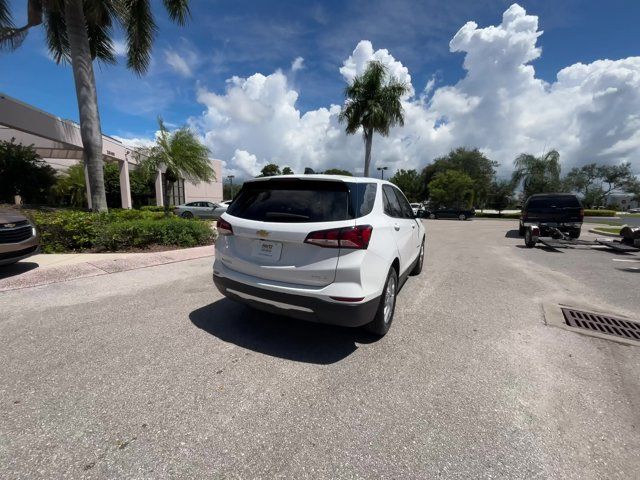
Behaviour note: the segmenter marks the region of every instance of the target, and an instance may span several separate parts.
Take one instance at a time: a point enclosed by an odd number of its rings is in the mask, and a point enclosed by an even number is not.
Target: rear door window
[[[372,211],[375,201],[377,189],[377,183],[348,183],[350,194],[350,211],[351,217],[356,218],[368,215]]]
[[[395,218],[403,218],[404,216],[402,209],[397,197],[394,192],[394,188],[389,185],[383,185],[384,208],[384,212],[388,215]]]
[[[402,192],[398,189],[392,187],[402,211],[404,218],[414,218],[413,211],[408,201]]]

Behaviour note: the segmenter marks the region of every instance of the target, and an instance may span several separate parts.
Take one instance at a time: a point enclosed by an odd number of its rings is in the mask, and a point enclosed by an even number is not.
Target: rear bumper
[[[314,297],[274,291],[257,287],[236,281],[229,278],[213,274],[214,283],[220,292],[227,297],[261,310],[277,314],[314,322],[351,327],[356,327],[364,325],[372,321],[379,305],[380,297],[375,298],[363,303],[351,304],[330,302]]]
[[[576,230],[582,228],[582,222],[549,222],[541,221],[543,222],[529,221],[520,222],[524,227],[533,226],[538,226],[540,229],[545,230],[549,228],[549,227],[556,228],[562,231],[567,230]]]

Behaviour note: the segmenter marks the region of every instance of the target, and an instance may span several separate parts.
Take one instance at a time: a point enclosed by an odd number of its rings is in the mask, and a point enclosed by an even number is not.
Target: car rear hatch
[[[221,261],[232,270],[263,279],[307,286],[326,286],[334,281],[340,248],[324,248],[304,242],[311,232],[330,229],[353,228],[355,221],[349,207],[350,195],[349,185],[342,181],[297,178],[287,179],[280,178],[246,182],[241,191],[222,218],[219,227],[230,227],[232,234],[221,235],[216,243],[216,252]]]

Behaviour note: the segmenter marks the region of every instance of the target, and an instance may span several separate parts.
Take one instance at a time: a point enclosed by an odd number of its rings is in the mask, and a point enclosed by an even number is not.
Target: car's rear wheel
[[[381,297],[379,306],[373,321],[365,326],[368,331],[376,335],[383,336],[388,332],[392,322],[394,314],[398,287],[398,276],[395,268],[391,267],[389,271]]]
[[[181,214],[181,217],[187,219],[192,219],[194,216],[192,212],[186,211]]]
[[[429,216],[430,219],[437,219],[437,215],[433,213],[432,212]]]
[[[411,272],[411,275],[418,275],[421,273],[423,266],[425,246],[425,242],[423,239],[417,261],[414,267]]]
[[[465,214],[461,214],[458,216],[459,220],[463,221],[466,220],[466,216]]]

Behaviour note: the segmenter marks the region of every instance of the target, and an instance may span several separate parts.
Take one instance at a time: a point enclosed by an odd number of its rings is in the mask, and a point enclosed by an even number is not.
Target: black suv
[[[538,226],[540,229],[540,236],[550,236],[552,233],[548,227],[553,227],[568,235],[572,238],[579,238],[584,216],[584,210],[582,205],[578,198],[572,194],[560,193],[547,193],[543,194],[534,194],[528,198],[522,210],[519,227],[519,235],[524,235],[527,226]]]

